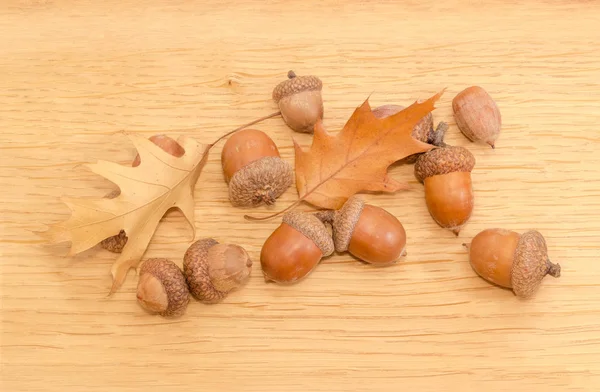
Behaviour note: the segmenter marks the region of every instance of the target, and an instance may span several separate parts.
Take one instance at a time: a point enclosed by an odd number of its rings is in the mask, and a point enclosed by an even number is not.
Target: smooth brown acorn
[[[221,244],[211,238],[204,238],[195,242],[189,247],[184,256],[183,267],[184,275],[191,293],[195,298],[204,303],[216,303],[220,301],[233,291],[243,286],[249,279],[252,267],[252,262],[244,247],[232,244]]]
[[[450,229],[457,237],[463,225],[470,219],[474,206],[474,197],[471,178],[471,172],[475,165],[475,159],[472,153],[465,148],[454,146],[446,146],[433,149],[419,156],[414,167],[415,176],[420,182],[424,183],[426,204],[432,217],[441,227]]]
[[[287,125],[294,131],[304,133],[313,133],[315,124],[324,117],[324,108],[321,94],[322,86],[322,82],[317,76],[298,76],[292,71],[288,71],[288,80],[283,81],[276,86],[272,93],[273,100],[278,104],[282,117]]]
[[[325,226],[318,218],[311,214],[295,211],[284,214],[281,225],[266,239],[261,251],[261,266],[266,281],[289,284],[297,282],[306,277],[319,263],[322,258],[331,255],[334,251],[334,245],[330,234]]]
[[[139,279],[136,294],[139,305],[151,313],[155,313],[167,317],[177,317],[184,314],[189,302],[189,290],[181,270],[175,263],[170,260],[162,258],[155,258],[144,261],[140,269]]]
[[[470,263],[475,272],[484,279],[499,286],[512,289],[516,296],[523,298],[531,298],[538,289],[544,277],[548,275],[558,278],[561,272],[560,264],[555,264],[550,261],[547,252],[547,245],[543,236],[540,232],[533,230],[520,234],[516,232],[499,228],[483,230],[474,237],[469,245],[464,244],[469,250],[469,257]]]
[[[261,204],[271,205],[289,188],[293,181],[293,171],[291,165],[281,158],[277,147],[271,138],[263,132],[255,129],[246,129],[235,133],[228,139],[223,148],[221,156],[221,161],[225,179],[229,186],[229,199],[233,206],[240,207],[255,207]]]
[[[478,141],[488,143],[493,149],[501,129],[501,115],[498,106],[488,93],[481,86],[472,86],[462,91],[456,95],[452,102],[452,106],[456,123],[458,127],[465,136],[472,141],[476,142]]]
[[[151,136],[149,140],[166,152],[176,157],[181,157],[185,152],[182,146],[173,139],[165,135],[160,134]],[[106,238],[99,244],[105,249],[115,253],[121,253],[127,242],[128,238],[124,230],[120,230],[119,234]],[[120,195],[120,189],[115,189],[107,194],[105,197],[111,199]],[[138,153],[132,162],[132,167],[137,167],[140,163],[140,157]]]
[[[358,258],[370,264],[385,265],[393,263],[406,253],[406,233],[404,227],[398,219],[383,208],[365,203],[362,199],[355,195],[349,198],[343,206],[338,211],[320,211],[315,214],[320,220],[331,223],[333,228],[333,238],[336,252],[348,252]]]

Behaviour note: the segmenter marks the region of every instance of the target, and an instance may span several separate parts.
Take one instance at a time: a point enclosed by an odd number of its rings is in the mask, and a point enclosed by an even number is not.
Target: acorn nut
[[[294,131],[304,133],[314,133],[314,125],[323,118],[324,110],[321,93],[322,87],[322,82],[317,76],[298,76],[292,71],[288,71],[288,79],[278,84],[274,89],[272,93],[272,98],[278,105],[285,123]]]
[[[483,230],[472,239],[470,245],[464,244],[469,250],[469,260],[474,271],[482,278],[501,287],[511,288],[516,296],[526,299],[532,297],[538,289],[544,277],[548,275],[558,278],[561,272],[561,265],[552,263],[548,258],[546,241],[540,232],[533,230],[528,231],[522,234],[513,231],[497,228]]]
[[[464,147],[447,146],[439,148],[435,148],[419,156],[414,167],[415,176],[420,182],[424,183],[426,204],[432,217],[441,227],[450,229],[457,237],[463,225],[470,219],[474,206],[474,198],[471,177],[471,172],[475,164],[475,159],[472,153]]]
[[[201,302],[211,304],[219,302],[231,292],[243,286],[249,279],[252,267],[252,262],[244,248],[240,246],[231,244],[221,244],[211,238],[205,238],[196,241],[189,247],[184,256],[183,267],[185,277],[192,295]]]
[[[278,149],[272,139],[262,131],[251,129],[246,129],[235,133],[228,139],[223,148],[221,156],[221,161],[225,179],[229,186],[229,199],[233,206],[240,207],[255,207],[261,204],[271,205],[289,188],[293,181],[293,170],[289,163],[281,159]]]
[[[382,208],[367,204],[357,196],[351,196],[340,209],[334,212],[333,223],[333,238],[336,252],[347,252],[368,263],[380,265],[385,265],[396,262],[401,256],[405,255],[406,239],[406,232],[400,221],[394,216]]]
[[[297,282],[306,277],[318,264],[322,258],[331,255],[334,251],[334,245],[330,234],[323,223],[312,214],[295,211],[284,214],[281,225],[267,238],[262,248],[260,257],[263,273],[266,281],[289,284]]]
[[[189,302],[189,290],[181,270],[175,263],[170,260],[162,258],[147,259],[141,266],[140,271],[136,294],[138,302],[147,312],[158,314],[165,317],[177,317],[184,314]]]
[[[488,93],[482,87],[476,86],[472,86],[458,93],[452,102],[454,117],[458,127],[465,136],[472,141],[477,142],[485,142],[495,149],[495,142],[499,135],[501,127],[501,115],[498,106]]]
[[[181,157],[185,152],[182,146],[173,139],[165,135],[160,134],[151,136],[149,140],[166,152],[176,157]],[[127,242],[128,238],[124,230],[120,230],[118,234],[107,238],[100,242],[101,247],[115,253],[121,253]],[[112,199],[120,195],[120,189],[115,189],[107,194],[104,198]],[[132,163],[132,167],[137,167],[140,163],[140,157],[137,153]]]

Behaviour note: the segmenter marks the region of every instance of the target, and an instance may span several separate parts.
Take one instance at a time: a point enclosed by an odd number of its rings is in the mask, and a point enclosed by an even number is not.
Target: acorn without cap
[[[277,147],[271,138],[262,131],[254,129],[246,129],[235,133],[228,139],[223,148],[221,156],[221,162],[226,181],[229,185],[229,198],[233,206],[240,207],[254,207],[263,203],[270,205],[289,188],[293,181],[293,171],[291,165],[280,157]]]
[[[458,93],[454,98],[452,102],[452,107],[457,126],[468,139],[475,142],[479,141],[487,143],[493,148],[501,130],[501,115],[498,106],[486,90],[479,86],[471,86]]]
[[[166,317],[176,317],[184,314],[189,302],[189,290],[181,270],[175,263],[170,260],[162,258],[147,259],[141,266],[136,296],[139,304],[145,309],[152,313],[157,313]]]
[[[447,146],[433,149],[419,156],[415,164],[414,170],[416,178],[424,184],[426,203],[429,211],[434,220],[442,227],[450,229],[454,233],[458,235],[462,227],[468,220],[472,213],[474,205],[474,198],[471,177],[471,173],[475,164],[475,159],[472,153],[464,147]]]
[[[151,136],[149,140],[166,152],[176,157],[181,157],[185,152],[182,146],[173,139],[165,135],[160,134]],[[106,238],[100,242],[101,247],[115,253],[121,253],[127,242],[128,238],[124,230],[120,230],[119,234]],[[104,198],[112,199],[120,195],[120,189],[115,189],[107,194]],[[136,167],[140,165],[140,157],[137,153],[132,163],[132,167]]]
[[[282,223],[266,240],[261,251],[261,264],[265,280],[280,283],[295,283],[306,277],[319,263],[322,258],[331,255],[334,251],[334,245],[330,234],[322,222],[312,214],[295,211],[290,211],[283,216]]]
[[[252,262],[244,248],[233,244],[221,244],[211,238],[204,238],[193,243],[185,253],[183,264],[185,278],[189,286],[190,291],[195,298],[204,303],[217,303],[227,296],[231,292],[239,288],[247,282],[251,274]]]
[[[464,244],[469,250],[469,257],[470,263],[475,272],[484,279],[499,286],[512,289],[516,296],[523,298],[531,298],[538,289],[544,277],[550,275],[556,278],[560,277],[561,268],[559,264],[555,264],[550,261],[547,252],[547,244],[542,234],[534,229],[521,234],[513,231],[497,228],[483,230],[474,237],[469,245]]]
[[[320,220],[331,223],[333,228],[333,238],[336,252],[343,252],[348,251],[354,256],[370,264],[385,265],[396,262],[399,258],[405,254],[406,240],[406,232],[400,221],[394,216],[384,209],[373,205],[367,204],[360,198],[355,195],[348,199],[344,205],[338,211],[320,211],[315,214]]]
[[[292,71],[288,71],[288,79],[278,84],[274,89],[272,93],[272,98],[278,105],[282,116],[287,125],[295,131],[305,133],[314,133],[314,126],[318,120],[323,119],[324,109],[321,93],[322,87],[322,82],[317,76],[298,76]]]

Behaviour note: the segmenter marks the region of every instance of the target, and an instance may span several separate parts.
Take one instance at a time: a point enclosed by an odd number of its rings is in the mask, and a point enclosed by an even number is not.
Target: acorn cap
[[[295,211],[291,211],[283,215],[282,222],[290,226],[314,242],[321,251],[324,257],[331,255],[334,251],[333,239],[323,223],[318,218],[311,214]]]
[[[471,172],[475,165],[475,158],[469,150],[463,147],[455,146],[446,146],[448,147],[435,148],[420,156],[415,163],[414,171],[417,179],[422,182],[427,178],[432,176],[446,174],[454,172]]]
[[[550,261],[547,254],[547,247],[546,242],[542,234],[534,230],[521,234],[516,250],[511,272],[511,284],[514,292],[518,297],[525,298],[529,298],[535,293],[544,277],[549,274],[554,277],[560,277],[561,268],[559,264],[555,264]]]
[[[158,314],[168,317],[174,317],[182,315],[185,311],[189,302],[189,291],[185,279],[181,270],[173,261],[163,258],[153,258],[145,261],[140,268],[140,281],[142,281],[142,276],[146,274],[150,274],[160,282],[168,299],[168,303],[167,308]]]
[[[208,253],[210,248],[218,244],[217,241],[211,238],[204,238],[196,241],[188,248],[184,256],[183,265],[184,275],[189,287],[191,293],[194,297],[202,302],[209,303],[216,303],[226,296],[227,293],[215,290],[210,280],[208,261]]]
[[[284,97],[304,91],[313,91],[322,90],[322,82],[317,76],[296,76],[293,71],[288,71],[288,79],[278,84],[273,90],[272,95],[273,100],[277,103]]]
[[[333,235],[336,252],[345,252],[348,248],[353,232],[361,214],[365,204],[363,200],[356,196],[351,196],[345,203],[335,214],[335,217],[333,223]]]
[[[293,170],[289,163],[278,157],[264,157],[250,163],[239,170],[233,175],[229,183],[229,197],[233,206],[240,207],[254,207],[262,203],[269,205],[274,203],[276,199],[288,189],[293,181]]]

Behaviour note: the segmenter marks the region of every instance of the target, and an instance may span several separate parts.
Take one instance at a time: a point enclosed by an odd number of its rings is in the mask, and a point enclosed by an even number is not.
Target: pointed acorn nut
[[[312,214],[295,211],[290,211],[283,216],[282,223],[266,240],[261,250],[261,265],[265,280],[285,284],[290,284],[298,282],[310,274],[324,257],[330,256],[334,251],[334,245],[330,233],[322,222]]]
[[[245,129],[233,134],[224,145],[221,156],[221,161],[225,179],[229,187],[229,198],[232,205],[236,207],[255,207],[262,204],[271,205],[293,184],[293,171],[292,166],[281,158],[277,147],[271,138],[264,132],[254,129]]]
[[[184,314],[189,302],[189,291],[185,279],[181,270],[175,263],[170,260],[162,258],[147,259],[141,266],[140,271],[136,294],[138,302],[147,312],[158,314],[165,317],[177,317]]]
[[[285,123],[294,131],[304,133],[314,133],[314,126],[318,120],[323,120],[324,108],[321,94],[322,88],[322,82],[317,76],[298,76],[292,71],[288,71],[288,80],[283,81],[276,86],[272,93],[272,98],[278,105]]]
[[[221,244],[211,238],[205,238],[196,241],[189,247],[184,256],[184,274],[192,295],[201,302],[211,304],[219,302],[231,292],[240,288],[247,282],[251,274],[252,262],[244,247],[232,244]]]
[[[383,265],[394,263],[405,254],[406,240],[406,232],[400,221],[393,215],[384,209],[373,205],[367,204],[356,195],[349,198],[339,210],[334,212],[332,228],[336,252],[348,252],[358,258],[370,264]]]
[[[488,144],[493,148],[500,133],[502,121],[500,112],[496,103],[485,89],[479,86],[472,86],[458,93],[452,102],[454,117],[458,127],[465,136],[470,140],[476,142],[483,142]]]
[[[149,137],[150,142],[151,141],[166,152],[176,157],[181,157],[185,152],[182,146],[173,139],[165,135],[160,134]],[[114,253],[121,253],[127,242],[128,238],[124,230],[120,230],[118,234],[105,239],[100,243],[101,247]],[[115,189],[107,194],[104,198],[113,199],[120,195],[120,189]],[[132,163],[132,167],[137,167],[141,163],[139,154],[137,154]]]
[[[474,205],[474,198],[471,177],[471,172],[475,165],[475,159],[472,153],[464,147],[447,146],[439,148],[435,148],[419,156],[414,166],[415,176],[420,182],[424,183],[426,204],[432,217],[441,227],[450,229],[457,237],[463,225],[470,219]]]
[[[525,299],[533,297],[545,276],[549,275],[558,278],[561,273],[560,265],[551,262],[548,257],[546,241],[541,233],[535,230],[531,230],[522,234],[512,231],[498,228],[484,230],[478,233],[467,247],[469,251],[469,261],[474,271],[481,277],[487,281],[504,288],[511,288],[516,296]]]

